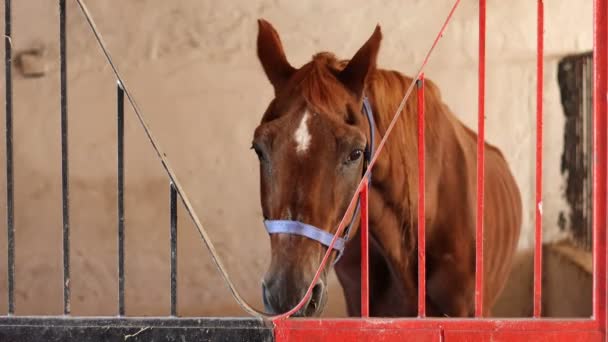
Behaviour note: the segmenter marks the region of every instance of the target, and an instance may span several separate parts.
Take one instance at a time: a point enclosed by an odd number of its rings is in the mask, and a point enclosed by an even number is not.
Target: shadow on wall
[[[555,243],[543,245],[542,306],[542,317],[590,317],[592,313],[592,254],[574,246],[568,240]],[[531,317],[533,310],[533,251],[527,250],[519,253],[516,258],[511,276],[501,297],[496,305],[493,316],[500,317]]]

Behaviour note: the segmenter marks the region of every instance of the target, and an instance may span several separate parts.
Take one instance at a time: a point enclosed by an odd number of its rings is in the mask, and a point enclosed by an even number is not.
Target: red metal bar
[[[542,219],[543,215],[542,208],[542,185],[543,159],[543,102],[544,46],[543,29],[544,31],[544,7],[543,0],[537,0],[537,82],[536,105],[536,173],[535,177],[536,189],[535,222],[535,238],[534,261],[534,280],[533,303],[533,317],[537,318],[541,316],[542,276]]]
[[[360,193],[361,209],[361,217],[360,215],[361,223],[361,317],[369,317],[369,232],[368,209],[368,198],[369,184],[366,177],[365,183]]]
[[[606,223],[606,188],[607,166],[607,104],[608,88],[607,84],[608,62],[608,0],[594,0],[594,59],[593,63],[594,73],[594,86],[593,99],[594,103],[593,120],[594,167],[593,172],[593,218],[594,254],[593,263],[594,285],[593,312],[595,317],[601,326],[605,338],[608,323],[606,313],[607,307],[606,296],[607,271],[606,266],[607,262],[606,239],[607,230]]]
[[[486,0],[479,0],[479,49],[478,82],[478,127],[477,150],[477,204],[476,237],[476,251],[475,296],[475,317],[483,317],[483,240],[484,222],[483,218],[484,210],[484,180],[485,160],[484,156],[485,130],[485,51],[486,29]]]
[[[418,171],[418,317],[426,317],[426,308],[425,304],[426,296],[425,273],[426,263],[425,248],[426,250],[425,235],[425,125],[424,79],[424,73],[422,73],[417,81],[418,119],[418,162],[419,166]]]
[[[489,330],[479,331],[445,330],[441,328],[431,329],[425,329],[413,328],[407,331],[394,329],[390,328],[381,330],[376,328],[361,330],[353,328],[319,329],[302,330],[298,329],[283,329],[275,330],[275,341],[280,342],[307,342],[311,341],[320,342],[348,341],[367,342],[375,342],[379,341],[388,342],[418,341],[433,342],[441,342],[445,341],[454,342],[491,342],[495,341],[516,342],[544,341],[559,342],[605,342],[600,331],[594,330],[568,331],[552,330],[543,331],[499,330],[493,331]]]
[[[274,321],[276,341],[404,341],[559,341],[604,342],[598,321],[587,319],[537,319],[533,320],[517,319],[504,319],[500,320],[488,319],[460,319],[456,318],[442,319],[428,318],[423,320],[419,319],[403,319],[375,318],[357,319],[299,319]]]
[[[423,320],[414,318],[303,318],[275,321],[276,328],[302,329],[332,329],[341,328],[364,329],[427,329],[442,328],[446,330],[472,330],[476,331],[497,330],[529,331],[530,333],[553,330],[570,331],[599,331],[600,325],[596,320],[576,318],[566,319],[558,319],[544,318],[531,320],[523,318],[497,319],[455,318],[434,318],[430,317]]]

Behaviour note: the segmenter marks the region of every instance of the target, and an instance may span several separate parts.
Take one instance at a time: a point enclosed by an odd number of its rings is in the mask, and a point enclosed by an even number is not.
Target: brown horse
[[[370,137],[368,121],[362,111],[363,96],[369,97],[376,124],[376,136],[383,136],[406,90],[413,80],[395,71],[376,69],[376,61],[381,39],[379,26],[350,61],[339,61],[331,53],[319,53],[298,70],[289,64],[277,33],[268,22],[259,19],[258,58],[276,93],[254,134],[253,146],[260,160],[261,203],[265,220],[296,220],[334,233],[362,176],[363,152]],[[426,82],[426,167],[427,315],[432,316],[472,316],[474,309],[476,199],[476,134],[462,124],[442,101],[437,87],[431,82]],[[408,101],[374,169],[369,198],[370,219],[370,315],[375,316],[413,316],[417,314],[417,143],[416,98],[412,97]],[[484,267],[484,315],[488,315],[503,287],[510,271],[521,224],[521,199],[516,183],[503,156],[497,148],[486,143]],[[290,234],[271,234],[271,262],[263,282],[263,297],[266,309],[275,313],[282,313],[294,307],[303,296],[326,250],[325,246],[312,239]],[[357,233],[347,245],[344,254],[334,268],[343,287],[349,316],[360,315],[360,247]],[[315,316],[322,312],[327,296],[325,284],[327,270],[314,288],[312,298],[296,315]]]

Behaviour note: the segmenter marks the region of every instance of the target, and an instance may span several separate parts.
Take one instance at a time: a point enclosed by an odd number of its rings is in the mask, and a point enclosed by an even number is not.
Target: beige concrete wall
[[[411,74],[417,69],[452,1],[343,0],[327,1],[210,1],[108,0],[87,2],[117,62],[154,131],[245,298],[259,305],[259,282],[268,261],[268,240],[261,224],[256,160],[249,149],[252,132],[272,94],[255,56],[256,18],[263,17],[272,21],[281,33],[288,57],[295,66],[306,62],[315,51],[328,50],[348,59],[367,38],[377,22],[382,25],[384,36],[379,65]],[[61,212],[58,75],[58,12],[53,1],[15,0],[13,46],[16,53],[41,45],[46,52],[47,74],[40,78],[24,78],[15,72],[15,216],[17,235],[17,313],[22,314],[52,314],[61,312]],[[69,88],[73,311],[77,314],[116,314],[115,81],[74,1],[68,1]],[[524,227],[520,247],[531,246],[534,211],[535,2],[520,0],[491,0],[488,4],[487,138],[504,151],[520,185],[524,201]],[[127,313],[156,315],[168,313],[168,183],[142,131],[129,110],[126,125]],[[556,79],[556,63],[562,55],[591,49],[592,1],[554,0],[546,3],[545,139],[544,204],[546,239],[556,238],[557,213],[565,207],[561,195],[562,179],[559,173],[563,120]],[[465,123],[476,129],[477,103],[477,1],[463,1],[427,68],[426,75],[439,84],[446,102]],[[241,315],[217,275],[191,223],[181,211],[179,231],[180,313],[186,315]],[[328,315],[342,315],[341,292],[334,284],[330,294],[332,304]],[[0,307],[6,308],[6,262],[0,262]],[[5,233],[0,234],[0,260],[6,260]],[[0,171],[0,189],[4,189],[4,171]],[[0,220],[5,223],[5,211],[1,211]],[[6,197],[0,196],[2,208]]]
[[[583,251],[567,241],[558,241],[545,244],[543,248],[543,257],[541,311],[542,317],[553,317],[570,318],[574,317],[587,318],[592,316],[593,279],[592,262],[592,252]],[[503,295],[494,307],[493,314],[497,317],[533,317],[533,307],[534,257],[533,251],[523,251],[517,255],[513,269]]]

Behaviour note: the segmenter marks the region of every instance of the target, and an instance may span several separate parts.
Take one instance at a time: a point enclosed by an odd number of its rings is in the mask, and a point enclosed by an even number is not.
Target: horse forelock
[[[315,112],[326,114],[344,113],[344,104],[350,95],[345,86],[338,80],[337,75],[346,65],[347,61],[337,59],[332,53],[326,52],[315,54],[310,62],[301,67],[293,78],[293,93],[302,97],[308,107]]]

